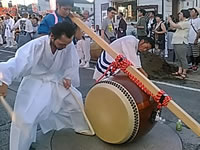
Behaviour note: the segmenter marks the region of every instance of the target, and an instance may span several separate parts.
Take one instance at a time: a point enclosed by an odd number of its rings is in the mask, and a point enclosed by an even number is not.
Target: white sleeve
[[[1,78],[0,80],[5,83],[5,84],[10,85],[14,79],[20,78],[22,77],[30,74],[32,65],[33,64],[34,56],[33,52],[34,52],[32,44],[30,43],[31,44],[27,44],[18,49],[14,58],[9,59],[7,62],[4,62],[0,63],[0,68]]]
[[[27,31],[29,32],[33,32],[33,28],[32,23],[29,19],[27,22],[28,22],[27,25]]]
[[[137,53],[136,45],[137,43],[133,40],[125,40],[121,42],[122,46],[122,50],[126,58],[130,61],[131,61],[131,63],[135,66],[133,67],[140,68],[141,68],[141,62],[140,57]]]
[[[200,19],[199,17],[197,24],[197,30],[200,30]]]
[[[67,68],[65,71],[64,76],[66,79],[70,79],[73,86],[75,87],[79,87],[80,85],[79,69],[79,59],[76,48],[75,48],[74,44],[72,44],[71,49],[71,54],[70,56],[68,55],[65,60],[66,60],[66,63],[72,63],[70,68]],[[72,62],[67,62],[70,60]]]
[[[13,29],[15,29],[19,27],[20,20],[19,20],[14,24]]]

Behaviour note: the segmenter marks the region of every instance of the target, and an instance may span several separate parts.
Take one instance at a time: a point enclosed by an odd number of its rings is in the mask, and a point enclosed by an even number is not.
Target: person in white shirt
[[[19,35],[18,44],[18,48],[22,46],[28,42],[32,39],[33,28],[32,23],[28,18],[29,14],[28,16],[28,13],[24,13],[21,19],[18,20],[15,24],[13,28],[14,31],[17,28],[19,28]]]
[[[84,34],[83,38],[77,42],[77,50],[79,54],[80,62],[81,60],[80,66],[83,67],[88,68],[89,66],[89,62],[91,57],[90,54],[90,41],[91,41],[90,37],[86,34]],[[85,10],[83,13],[83,20],[86,25],[90,28],[91,28],[91,23],[89,19],[88,20],[89,16],[89,11]]]
[[[134,66],[146,76],[148,76],[146,72],[142,69],[140,58],[140,52],[146,51],[155,47],[155,43],[153,39],[149,37],[145,37],[139,41],[135,36],[129,35],[116,40],[112,43],[110,45],[116,52],[124,55]],[[96,65],[94,74],[93,75],[93,79],[97,80],[96,81],[102,76],[109,66],[114,60],[107,52],[103,51],[100,56],[98,60]],[[112,75],[111,71],[106,74],[106,77],[108,77]]]
[[[6,41],[6,46],[4,47],[13,47],[14,43],[14,34],[12,30],[12,29],[14,25],[14,18],[13,20],[11,15],[7,13],[5,17],[5,23],[4,21],[5,25],[5,36],[4,34]]]
[[[173,28],[176,28],[176,32],[174,34],[172,39],[172,43],[174,46],[175,53],[177,61],[178,69],[178,71],[173,73],[172,74],[180,78],[181,79],[185,79],[187,76],[188,63],[187,59],[188,43],[188,38],[190,26],[188,19],[190,15],[188,10],[181,10],[179,14],[179,21],[177,24],[173,22],[172,18],[170,17],[168,17],[168,21]]]
[[[190,18],[189,22],[191,26],[189,32],[189,36],[188,38],[189,42],[189,46],[190,52],[192,55],[193,56],[192,61],[192,67],[193,71],[197,71],[198,67],[198,58],[200,55],[200,50],[198,41],[200,32],[200,22],[199,13],[196,8],[191,8],[190,10],[190,14],[191,20]]]

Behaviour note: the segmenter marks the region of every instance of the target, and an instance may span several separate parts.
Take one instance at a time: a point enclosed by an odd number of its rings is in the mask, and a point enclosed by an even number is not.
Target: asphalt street
[[[200,109],[199,111],[200,105],[200,87],[198,82],[194,82],[188,81],[187,82],[179,81],[166,80],[164,81],[156,81],[155,84],[168,93],[178,105],[179,105],[195,119],[199,122],[200,122]],[[174,115],[166,108],[164,108],[162,112],[162,117],[167,121],[163,122],[163,123],[169,126],[178,134],[182,141],[183,147],[184,150],[200,150],[200,138],[195,135],[192,131],[185,126],[184,126],[182,131],[178,132],[176,130],[176,123],[178,119],[175,115]],[[0,150],[8,150],[9,135],[10,119],[4,108],[3,108],[1,104],[0,105]],[[94,68],[94,64],[91,64],[91,68],[87,69],[80,69],[81,85],[79,89],[82,93],[84,98],[86,96],[88,92],[95,82],[92,80],[92,76]],[[19,81],[15,81],[9,88],[8,94],[6,98],[9,104],[13,107],[14,101],[16,94],[17,89],[19,85]],[[15,51],[15,49],[0,49],[0,61],[5,61],[9,59],[10,58],[14,57]]]

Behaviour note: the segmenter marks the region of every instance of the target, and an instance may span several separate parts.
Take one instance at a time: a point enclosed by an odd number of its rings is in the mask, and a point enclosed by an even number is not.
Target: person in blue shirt
[[[40,25],[38,29],[38,32],[39,36],[46,35],[48,35],[50,32],[51,27],[55,24],[59,22],[66,21],[72,23],[72,21],[70,17],[69,16],[72,9],[74,5],[74,0],[56,0],[56,11],[53,13],[49,14],[43,18],[42,23],[41,21]],[[75,36],[77,40],[81,39],[82,35],[81,29],[77,27],[76,31]]]

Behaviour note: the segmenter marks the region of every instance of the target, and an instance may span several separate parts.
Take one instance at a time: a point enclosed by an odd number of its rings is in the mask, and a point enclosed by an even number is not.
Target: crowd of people
[[[37,33],[38,28],[41,21],[43,17],[42,15],[38,15],[34,14],[30,15],[27,13],[23,13],[20,17],[20,15],[14,17],[12,16],[8,13],[6,13],[6,15],[0,17],[0,45],[4,45],[5,48],[9,47],[11,48],[15,46],[20,47],[31,40],[36,38],[38,36]]]
[[[199,39],[200,22],[199,13],[196,8],[189,8],[191,9],[181,11],[177,19],[173,16],[169,16],[165,21],[162,14],[157,14],[153,11],[147,12],[143,9],[138,10],[138,19],[137,23],[130,23],[137,31],[136,37],[140,40],[144,39],[146,37],[152,38],[155,42],[154,49],[151,51],[159,55],[164,58],[167,58],[169,51],[173,53],[173,61],[177,60],[179,70],[173,74],[184,78],[188,76],[186,73],[188,68],[193,70],[195,73],[198,69],[200,51],[198,39]],[[18,48],[22,46],[29,41],[38,37],[42,35],[48,34],[51,27],[55,22],[51,22],[54,15],[47,15],[43,20],[43,16],[34,14],[30,15],[27,13],[25,13],[20,16],[14,18],[8,13],[4,16],[0,17],[0,45],[4,45],[4,47],[12,47],[17,45]],[[116,40],[116,39],[121,38],[127,35],[127,24],[124,18],[124,14],[120,12],[117,17],[119,21],[116,28],[116,23],[113,23],[113,19],[117,13],[116,9],[113,7],[109,7],[107,10],[107,17],[103,20],[101,28],[98,24],[94,27],[89,17],[90,16],[89,11],[85,10],[80,16],[87,26],[91,28],[109,44]],[[87,34],[83,33],[78,38],[74,38],[74,42],[76,46],[79,55],[80,63],[80,67],[89,67],[89,63],[91,58],[90,53],[90,48],[92,40]],[[58,16],[58,20],[62,20],[62,17]],[[57,11],[58,14],[62,14],[62,11]],[[46,24],[48,27],[47,29]]]
[[[165,21],[162,14],[157,14],[153,11],[147,12],[143,9],[138,9],[138,20],[136,24],[132,23],[131,24],[137,31],[136,38],[141,41],[147,37],[154,39],[155,45],[152,47],[156,47],[150,50],[158,55],[159,55],[163,58],[169,57],[169,51],[173,52],[173,61],[177,60],[176,61],[178,66],[178,71],[171,74],[177,76],[181,79],[185,79],[187,76],[187,72],[189,68],[195,73],[198,69],[198,65],[200,61],[200,45],[199,41],[200,37],[200,22],[199,13],[198,9],[194,8],[186,9],[180,11],[176,20],[174,16],[169,16]],[[107,17],[102,23],[101,33],[101,37],[105,39],[106,42],[111,43],[118,38],[120,38],[126,35],[127,24],[123,18],[123,14],[121,13],[119,14],[120,18],[120,22],[123,22],[123,25],[119,24],[118,28],[114,27],[112,19],[113,19],[116,13],[116,9],[110,6],[107,11]]]

